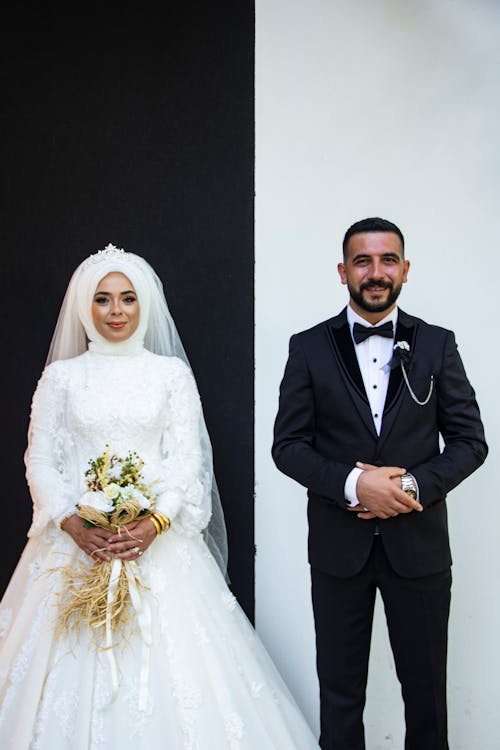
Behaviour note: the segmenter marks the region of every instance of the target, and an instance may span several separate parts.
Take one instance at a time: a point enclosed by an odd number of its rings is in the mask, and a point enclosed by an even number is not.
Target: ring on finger
[[[138,546],[134,546],[131,551],[139,555],[140,553],[141,552],[139,547]]]

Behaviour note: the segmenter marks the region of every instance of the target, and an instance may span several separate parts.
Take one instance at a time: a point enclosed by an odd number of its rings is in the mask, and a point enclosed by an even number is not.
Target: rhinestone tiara
[[[89,256],[83,263],[83,267],[85,268],[91,265],[99,263],[108,260],[117,259],[124,260],[127,255],[125,250],[117,247],[110,243],[103,249]]]

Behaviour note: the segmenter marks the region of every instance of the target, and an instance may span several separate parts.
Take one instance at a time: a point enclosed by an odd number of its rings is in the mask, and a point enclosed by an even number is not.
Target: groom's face
[[[344,262],[337,265],[342,284],[347,285],[350,295],[350,303],[355,311],[370,322],[375,323],[387,314],[394,308],[403,284],[407,281],[409,262],[404,260],[403,250],[399,236],[391,232],[367,232],[353,235],[348,242]]]

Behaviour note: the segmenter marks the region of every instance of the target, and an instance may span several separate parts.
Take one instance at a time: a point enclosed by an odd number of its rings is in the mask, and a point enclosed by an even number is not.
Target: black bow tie
[[[393,338],[394,334],[393,329],[393,321],[388,321],[380,326],[375,326],[367,327],[355,322],[353,328],[353,335],[355,343],[358,344],[362,342],[371,336],[376,335],[388,338]]]

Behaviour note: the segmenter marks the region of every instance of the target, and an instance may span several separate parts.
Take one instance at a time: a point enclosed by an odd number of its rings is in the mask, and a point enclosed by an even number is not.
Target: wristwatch
[[[414,478],[411,474],[406,473],[401,476],[401,487],[403,491],[413,499],[417,501],[417,490]]]

